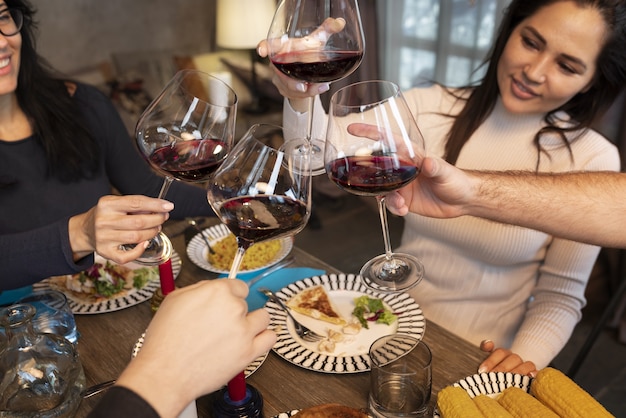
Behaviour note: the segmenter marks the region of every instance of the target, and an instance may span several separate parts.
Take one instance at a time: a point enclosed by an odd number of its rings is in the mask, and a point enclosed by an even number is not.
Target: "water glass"
[[[369,413],[375,418],[386,417],[428,417],[432,382],[432,358],[430,350],[425,343],[411,336],[402,334],[392,334],[378,339],[371,346],[369,351],[371,372],[371,378],[369,400]]]
[[[35,291],[20,299],[19,303],[25,303],[33,306],[36,311],[35,316],[32,321],[33,329],[37,332],[41,332],[50,333],[63,336],[72,343],[76,343],[78,335],[74,316],[69,306],[67,298],[62,292],[50,289],[44,289]]]

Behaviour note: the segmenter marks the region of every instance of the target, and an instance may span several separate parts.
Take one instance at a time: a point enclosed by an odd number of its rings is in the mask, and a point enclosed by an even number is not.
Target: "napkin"
[[[257,290],[259,286],[268,288],[273,291],[277,291],[294,282],[300,280],[310,277],[325,274],[325,270],[316,269],[307,267],[295,267],[293,268],[284,268],[272,273],[256,283],[250,288],[250,292],[246,300],[250,311],[262,308],[268,299],[267,297]],[[242,274],[238,275],[238,278],[247,282],[258,275],[263,273],[263,271],[257,271],[255,272]],[[227,273],[219,276],[222,277],[228,277]]]
[[[0,306],[8,306],[14,303],[19,300],[23,297],[29,294],[33,291],[33,287],[29,285],[21,288],[9,290],[5,290],[0,292]]]

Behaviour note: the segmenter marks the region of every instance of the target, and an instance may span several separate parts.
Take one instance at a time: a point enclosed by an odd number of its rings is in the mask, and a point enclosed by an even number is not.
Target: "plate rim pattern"
[[[246,378],[254,373],[264,362],[269,354],[269,351],[259,356],[254,360],[245,368],[244,373]],[[136,357],[142,346],[145,339],[145,332],[141,334],[141,335],[135,343],[133,347],[131,355],[131,359]]]
[[[204,270],[220,274],[228,274],[229,270],[223,270],[215,267],[206,260],[206,244],[198,232],[189,242],[186,249],[188,257],[195,265]],[[250,273],[262,270],[282,260],[291,252],[293,245],[293,241],[291,237],[279,238],[281,242],[281,249],[275,257],[269,264],[253,269],[245,270],[241,270],[240,273]],[[218,224],[202,229],[211,244],[227,236],[231,232],[225,224]]]
[[[127,308],[138,304],[150,299],[158,288],[160,288],[160,281],[156,279],[149,282],[141,289],[131,289],[125,295],[103,300],[95,303],[89,303],[76,299],[71,293],[62,291],[66,296],[68,300],[68,304],[73,314],[96,314],[112,312]],[[171,256],[172,268],[175,280],[178,276],[182,267],[182,260],[177,252],[174,249]],[[37,283],[33,284],[33,290],[41,290],[50,288],[49,279],[45,279]]]
[[[426,322],[421,309],[415,300],[407,293],[380,293],[367,288],[362,282],[359,275],[342,273],[338,274],[333,273],[314,276],[296,281],[275,292],[277,296],[285,301],[306,288],[322,284],[329,291],[343,290],[358,292],[381,299],[396,312],[409,313],[398,317],[398,325],[395,333],[401,333],[408,334],[421,340],[425,334]],[[277,341],[272,350],[280,357],[299,367],[317,372],[343,374],[367,372],[370,368],[368,354],[335,356],[330,353],[323,353],[316,352],[304,346],[288,331],[286,313],[275,303],[269,301],[264,305],[270,316],[270,323],[269,328],[274,329],[277,335]]]

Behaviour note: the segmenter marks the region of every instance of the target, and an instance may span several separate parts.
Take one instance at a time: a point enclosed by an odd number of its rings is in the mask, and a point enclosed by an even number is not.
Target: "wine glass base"
[[[375,257],[366,263],[362,268],[360,273],[363,283],[370,289],[380,292],[402,292],[411,289],[421,282],[424,275],[424,267],[416,258],[408,254],[398,253],[393,253],[390,260],[385,254]]]
[[[311,175],[314,176],[323,174],[326,172],[324,164],[324,140],[316,139],[309,141],[305,139],[292,139],[287,141],[280,147],[280,151],[291,155],[309,152],[309,148],[310,146],[311,157],[310,161],[311,167]]]
[[[171,242],[165,234],[161,232],[150,241],[148,246],[140,257],[134,260],[135,263],[148,266],[156,266],[164,262],[171,257],[173,250]],[[134,248],[135,245],[127,244],[121,248]]]

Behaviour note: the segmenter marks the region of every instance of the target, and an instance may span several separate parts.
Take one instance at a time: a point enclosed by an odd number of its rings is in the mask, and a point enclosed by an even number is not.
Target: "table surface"
[[[260,391],[264,399],[264,417],[271,417],[280,413],[324,403],[338,402],[356,408],[366,408],[369,388],[369,373],[341,374],[330,374],[311,371],[295,366],[271,352],[263,365],[247,380]],[[145,302],[119,311],[99,314],[76,315],[76,321],[80,336],[78,347],[88,385],[116,378],[131,359],[131,352],[138,339],[145,330],[152,316],[149,302]],[[434,323],[427,321],[424,339],[431,349],[433,356],[433,382],[431,402],[431,410],[436,401],[436,395],[440,389],[475,372],[484,355],[478,348]],[[186,257],[183,235],[178,235],[171,240],[183,263],[181,271],[176,281],[178,287],[191,284],[199,280],[214,279],[218,275],[199,268]],[[336,269],[294,246],[293,251],[297,265],[323,269],[328,273],[341,273]],[[210,417],[211,396],[206,396],[197,400],[198,417]],[[82,402],[76,417],[84,417],[101,397],[97,395]]]

